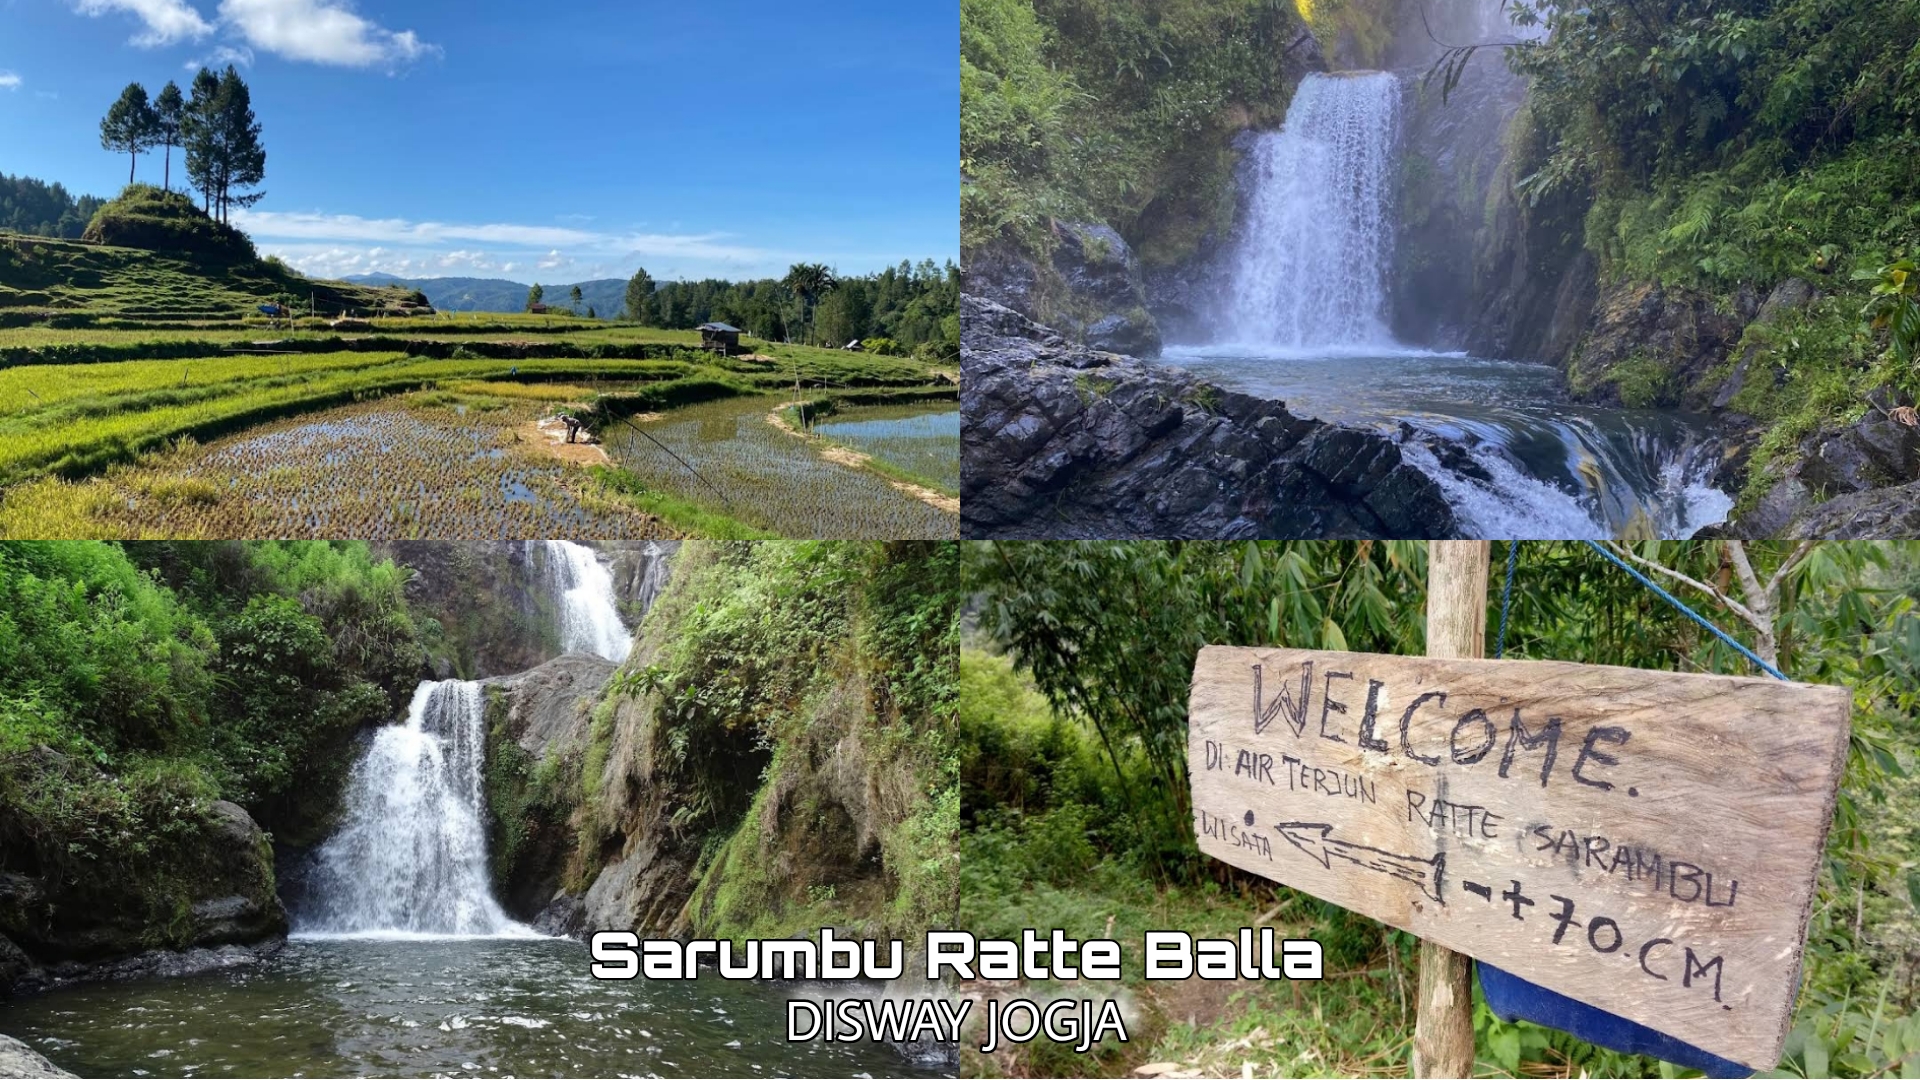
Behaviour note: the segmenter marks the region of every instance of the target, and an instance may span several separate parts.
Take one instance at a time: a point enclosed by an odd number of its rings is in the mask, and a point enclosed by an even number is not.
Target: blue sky
[[[264,201],[236,218],[263,250],[324,277],[379,270],[410,276],[478,276],[559,282],[629,275],[641,265],[657,278],[769,276],[802,259],[860,274],[909,258],[957,259],[957,0],[585,0],[570,4],[448,0],[0,0],[0,171],[59,181],[75,192],[111,195],[126,181],[127,158],[99,149],[97,122],[127,82],[187,84],[196,65],[235,62],[251,85],[269,156]],[[140,158],[139,179],[159,182],[163,163],[158,153]]]

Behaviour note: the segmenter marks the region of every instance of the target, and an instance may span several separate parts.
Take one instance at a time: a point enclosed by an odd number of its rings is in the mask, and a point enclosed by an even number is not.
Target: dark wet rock
[[[1452,90],[1443,96],[1439,83],[1410,78],[1402,81],[1402,130],[1395,197],[1393,257],[1387,268],[1391,278],[1390,326],[1398,340],[1448,348],[1460,346],[1480,279],[1462,270],[1472,265],[1476,244],[1487,227],[1489,186],[1503,179],[1499,168],[1508,124],[1524,93],[1525,81],[1511,72],[1497,50],[1487,50],[1470,57]],[[1415,24],[1409,45],[1431,40]],[[1425,61],[1412,59],[1407,66],[1424,65]]]
[[[1094,223],[1055,223],[1051,264],[1065,294],[1047,306],[1054,323],[1090,348],[1150,357],[1158,355],[1162,344],[1159,330],[1147,308],[1142,276],[1135,254],[1121,235],[1109,225]]]
[[[555,894],[551,900],[531,921],[531,926],[540,933],[557,936],[563,935],[572,936],[583,932],[585,920],[584,905],[580,898],[561,891]]]
[[[188,977],[257,964],[273,957],[284,947],[285,939],[277,936],[260,942],[191,948],[182,950],[153,949],[129,956],[96,962],[64,961],[36,969],[14,986],[17,992],[37,992],[89,982]]]
[[[1224,390],[1181,370],[1070,344],[1057,334],[992,301],[963,296],[963,526],[970,537],[1435,537],[1457,533],[1455,517],[1433,481],[1402,458],[1398,441],[1387,435],[1299,418],[1278,402]]]
[[[1536,160],[1541,136],[1532,126],[1510,125],[1502,140],[1507,152],[1494,171],[1482,225],[1477,232],[1469,277],[1472,283],[1461,339],[1463,347],[1476,355],[1559,364],[1570,354],[1590,322],[1598,294],[1598,259],[1583,246],[1584,220],[1591,198],[1575,185],[1565,185],[1539,200],[1514,188],[1528,169],[1515,163]]]
[[[1909,538],[1920,534],[1920,481],[1897,486],[1872,489],[1839,496],[1804,511],[1783,530],[1782,535],[1791,539],[1884,539]]]
[[[1567,378],[1577,397],[1590,403],[1670,406],[1685,402],[1703,406],[1711,396],[1703,381],[1730,353],[1759,304],[1750,292],[1739,298],[1733,311],[1721,312],[1705,293],[1641,282],[1624,282],[1604,287],[1587,335],[1566,362]]]
[[[26,979],[37,968],[32,958],[6,937],[0,935],[0,1001],[10,994],[12,987]],[[0,1068],[0,1075],[7,1075],[4,1070]]]
[[[1884,387],[1869,396],[1867,414],[1853,424],[1818,431],[1801,440],[1798,459],[1755,506],[1732,523],[1731,532],[1741,537],[1844,538],[1891,539],[1912,536],[1920,515],[1920,429],[1894,418],[1903,401]]]
[[[1753,367],[1764,360],[1768,351],[1762,339],[1749,336],[1739,345],[1737,358],[1727,377],[1714,387],[1708,401],[1713,410],[1726,410],[1745,386]],[[1772,325],[1791,312],[1803,310],[1819,298],[1819,293],[1811,284],[1799,278],[1789,278],[1774,288],[1755,314],[1751,325],[1765,326]],[[1693,395],[1696,399],[1708,396],[1703,392]]]
[[[18,1040],[4,1035],[0,1035],[0,1077],[21,1078],[49,1078],[73,1077],[77,1075],[58,1068],[36,1051]]]

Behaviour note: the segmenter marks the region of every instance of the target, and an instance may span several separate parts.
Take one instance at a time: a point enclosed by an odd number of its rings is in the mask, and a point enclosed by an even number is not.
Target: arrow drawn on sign
[[[1429,859],[1393,853],[1348,841],[1329,838],[1334,826],[1324,823],[1293,822],[1274,826],[1293,846],[1329,869],[1335,857],[1362,867],[1413,883],[1437,903],[1445,904],[1441,892],[1445,863],[1445,852],[1439,852]]]

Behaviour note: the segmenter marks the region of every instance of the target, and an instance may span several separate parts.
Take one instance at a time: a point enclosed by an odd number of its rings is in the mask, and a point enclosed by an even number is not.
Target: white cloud
[[[531,274],[548,283],[630,276],[642,264],[658,279],[778,277],[794,261],[820,261],[861,268],[894,264],[900,258],[850,254],[794,253],[752,246],[718,233],[699,234],[605,231],[511,223],[463,224],[310,212],[235,210],[233,223],[253,235],[262,253],[278,255],[307,274],[324,278],[379,271],[406,277],[472,276],[517,279]]]
[[[215,47],[212,52],[203,58],[190,59],[182,66],[189,71],[197,71],[202,68],[209,68],[217,71],[228,65],[240,67],[251,67],[256,59],[253,51],[247,48],[223,45]]]
[[[75,7],[80,14],[96,17],[112,12],[132,14],[141,20],[145,29],[130,40],[132,44],[142,47],[164,46],[183,40],[199,40],[215,29],[198,11],[183,0],[76,0]]]
[[[0,87],[9,90],[16,90],[22,85],[23,79],[17,74],[10,71],[0,71]]]
[[[251,45],[289,59],[353,67],[392,66],[438,52],[438,47],[421,42],[414,30],[390,31],[357,14],[344,0],[220,0],[219,13],[223,23],[235,29]],[[120,3],[180,2],[176,0],[111,0]]]

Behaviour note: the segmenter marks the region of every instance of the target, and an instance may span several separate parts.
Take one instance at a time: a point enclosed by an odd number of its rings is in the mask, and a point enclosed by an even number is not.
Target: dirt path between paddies
[[[958,498],[921,485],[893,478],[872,467],[870,455],[831,443],[823,438],[797,430],[783,415],[785,409],[794,406],[794,402],[785,402],[775,407],[767,416],[767,422],[778,429],[811,445],[824,460],[847,467],[865,470],[884,480],[897,490],[945,512],[957,515],[960,510],[960,502]]]
[[[580,465],[611,464],[611,458],[599,443],[578,442],[570,443],[566,441],[566,424],[556,416],[527,422],[514,430],[521,442],[527,443],[564,462]]]

